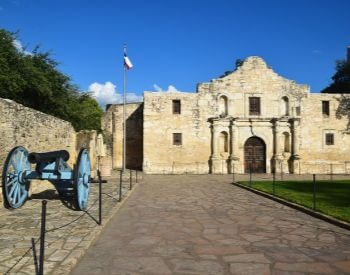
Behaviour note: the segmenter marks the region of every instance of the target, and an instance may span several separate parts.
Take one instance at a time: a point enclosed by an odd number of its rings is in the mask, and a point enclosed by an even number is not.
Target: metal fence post
[[[102,223],[102,182],[100,170],[98,168],[97,172],[99,183],[99,223],[97,224],[101,225]]]
[[[121,170],[120,173],[120,177],[119,192],[119,203],[122,199],[122,188],[123,174],[123,170]]]
[[[132,190],[132,170],[130,170],[130,184],[129,189]]]
[[[315,211],[316,207],[316,176],[317,175],[313,174],[313,208]]]
[[[46,210],[47,202],[48,201],[44,200],[42,202],[42,210],[41,223],[40,242],[40,250],[39,269],[39,275],[43,275],[44,273],[44,266],[45,240],[46,222]]]
[[[273,175],[273,195],[275,195],[275,184],[276,174],[274,170]]]

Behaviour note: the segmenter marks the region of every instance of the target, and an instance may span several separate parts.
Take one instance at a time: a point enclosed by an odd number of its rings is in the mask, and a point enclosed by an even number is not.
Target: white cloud
[[[161,87],[156,84],[153,84],[153,88],[158,92],[181,92],[173,85],[169,85],[167,90],[163,90]]]
[[[92,83],[89,87],[88,90],[103,108],[106,104],[114,104],[123,103],[123,95],[116,90],[116,85],[109,81],[108,81],[103,84],[96,82]],[[144,97],[140,96],[139,96],[134,93],[127,93],[126,96],[126,101],[127,103],[136,102],[142,102]]]
[[[156,84],[153,84],[153,88],[158,92],[162,92],[162,88]]]
[[[26,55],[32,55],[34,54],[30,52],[26,50],[25,50],[22,44],[19,40],[15,39],[14,41],[13,39],[13,44],[18,51],[24,53]]]
[[[320,54],[323,52],[317,49],[316,49],[311,52],[314,54]]]

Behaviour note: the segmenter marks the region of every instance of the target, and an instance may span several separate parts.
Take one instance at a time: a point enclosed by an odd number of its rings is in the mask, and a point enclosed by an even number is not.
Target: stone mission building
[[[311,93],[309,86],[295,83],[278,75],[259,57],[253,56],[248,58],[233,72],[210,82],[198,84],[196,93],[176,92],[144,92],[144,103],[127,104],[126,137],[127,167],[143,169],[144,173],[225,173],[269,173],[273,172],[296,173],[335,173],[350,172],[350,134],[347,130],[347,119],[336,118],[340,95]],[[103,121],[104,128],[111,138],[110,154],[114,168],[120,168],[122,164],[122,105],[109,105]]]

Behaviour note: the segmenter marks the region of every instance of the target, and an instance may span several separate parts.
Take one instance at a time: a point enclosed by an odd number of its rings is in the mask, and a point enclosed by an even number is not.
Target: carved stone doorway
[[[266,146],[263,140],[257,137],[249,137],[245,143],[244,147],[245,173],[265,173],[266,171]]]

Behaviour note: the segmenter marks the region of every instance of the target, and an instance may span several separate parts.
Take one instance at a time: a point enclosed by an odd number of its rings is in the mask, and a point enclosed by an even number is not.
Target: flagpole
[[[123,164],[122,171],[125,172],[126,166],[126,120],[125,122],[126,116],[126,76],[126,70],[127,70],[125,65],[123,61],[124,74],[124,78],[123,93]],[[126,55],[126,50],[127,46],[128,45],[124,44],[124,55]]]

